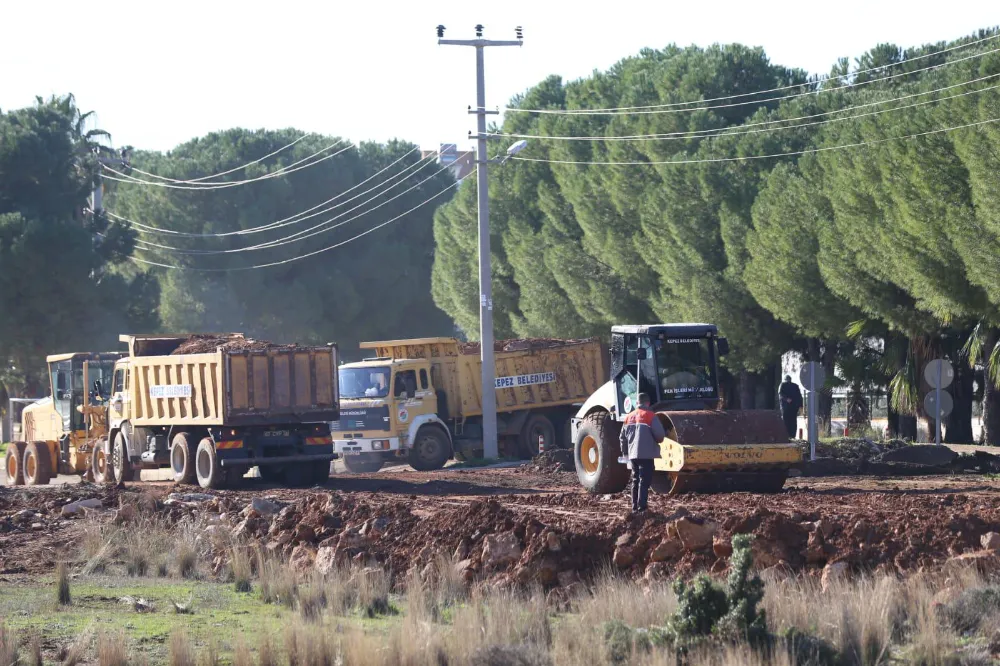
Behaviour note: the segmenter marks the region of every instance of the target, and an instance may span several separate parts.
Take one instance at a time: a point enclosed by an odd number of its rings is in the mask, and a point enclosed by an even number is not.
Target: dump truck
[[[452,457],[468,459],[483,453],[481,362],[478,346],[445,337],[361,343],[360,348],[374,350],[375,357],[339,367],[341,419],[332,425],[335,449],[350,472],[375,472],[388,462],[406,462],[419,471],[439,469]],[[493,400],[497,403],[499,443],[504,456],[531,457],[542,447],[569,446],[569,421],[581,403],[602,383],[605,373],[602,346],[598,339],[579,340],[520,340],[499,342],[495,357],[496,377]]]
[[[258,344],[239,333],[187,335],[121,335],[120,340],[128,345],[128,355],[116,362],[110,393],[107,437],[103,443],[105,466],[94,468],[95,480],[121,485],[141,469],[170,467],[176,482],[218,489],[234,482],[255,466],[265,480],[292,485],[309,485],[327,480],[333,453],[329,422],[339,417],[336,345],[311,347]],[[187,345],[198,353],[183,353]],[[190,347],[191,340],[201,343]]]
[[[119,352],[96,353],[81,352],[51,355],[46,358],[50,391],[50,395],[27,406],[21,414],[21,431],[24,441],[12,442],[5,453],[6,484],[11,485],[46,485],[57,474],[90,474],[95,457],[101,456],[101,444],[108,434],[107,405],[115,363],[125,355]]]
[[[667,435],[661,445],[661,458],[655,460],[654,488],[666,489],[667,493],[737,491],[777,492],[784,486],[789,470],[801,462],[801,450],[790,441],[779,414],[771,410],[723,410],[718,381],[718,358],[728,352],[728,342],[712,324],[686,323],[676,324],[613,326],[612,333],[610,380],[586,400],[572,420],[575,465],[580,482],[589,492],[604,494],[621,492],[628,485],[629,471],[622,458],[619,436],[624,418],[636,406],[638,392],[647,393]]]

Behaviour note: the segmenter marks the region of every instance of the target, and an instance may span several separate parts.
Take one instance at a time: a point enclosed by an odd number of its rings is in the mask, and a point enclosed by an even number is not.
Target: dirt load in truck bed
[[[496,340],[494,344],[495,352],[508,352],[554,348],[582,344],[598,340],[598,338],[576,339],[571,340],[548,338],[527,338],[521,339]],[[480,353],[480,342],[473,342],[459,343],[461,353],[465,355],[476,355]]]
[[[268,341],[234,336],[193,335],[171,352],[171,355],[196,354],[203,353],[212,353],[220,348],[237,351],[263,351],[274,348],[288,349],[296,347],[296,344],[281,344]]]

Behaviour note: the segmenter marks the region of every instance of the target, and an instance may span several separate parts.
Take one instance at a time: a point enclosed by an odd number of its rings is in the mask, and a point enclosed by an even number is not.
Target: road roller
[[[653,408],[665,429],[666,437],[661,444],[661,457],[655,460],[654,489],[674,494],[689,492],[780,492],[791,469],[803,461],[800,448],[790,441],[777,410],[723,410],[718,381],[718,359],[728,352],[728,343],[713,324],[676,323],[672,324],[614,326],[612,330],[611,379],[589,397],[570,422],[575,464],[580,482],[590,493],[603,494],[622,492],[629,482],[629,471],[622,457],[619,436],[625,416],[635,408],[639,392],[649,394]]]

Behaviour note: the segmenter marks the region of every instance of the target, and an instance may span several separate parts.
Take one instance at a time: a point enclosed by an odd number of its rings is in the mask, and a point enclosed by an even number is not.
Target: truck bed
[[[495,351],[497,410],[502,413],[520,410],[572,405],[583,402],[606,381],[607,372],[603,347],[598,339],[560,341],[548,339],[536,344],[531,341],[505,341],[497,346],[504,351]],[[361,348],[375,349],[378,356],[397,359],[428,358],[432,365],[432,381],[436,389],[445,392],[449,417],[470,417],[482,414],[482,398],[480,390],[481,361],[476,348],[449,337],[362,343]]]
[[[253,350],[222,349],[209,353],[139,356],[131,356],[131,387],[129,394],[133,401],[133,424],[137,426],[170,425],[271,425],[326,422],[339,418],[337,379],[337,347],[303,347],[295,346]]]

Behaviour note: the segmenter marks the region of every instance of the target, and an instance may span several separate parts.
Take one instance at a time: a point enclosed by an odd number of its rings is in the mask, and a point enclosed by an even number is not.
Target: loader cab
[[[54,409],[53,429],[59,434],[86,430],[85,416],[80,406],[105,407],[110,396],[111,385],[115,362],[122,355],[117,353],[76,353],[50,356],[47,358],[49,369],[52,404]]]
[[[617,326],[612,329],[611,361],[612,377],[615,387],[617,412],[623,416],[635,408],[638,392],[648,393],[655,407],[664,411],[718,409],[719,403],[718,358],[729,350],[726,338],[720,338],[714,324],[666,324],[652,326]]]

